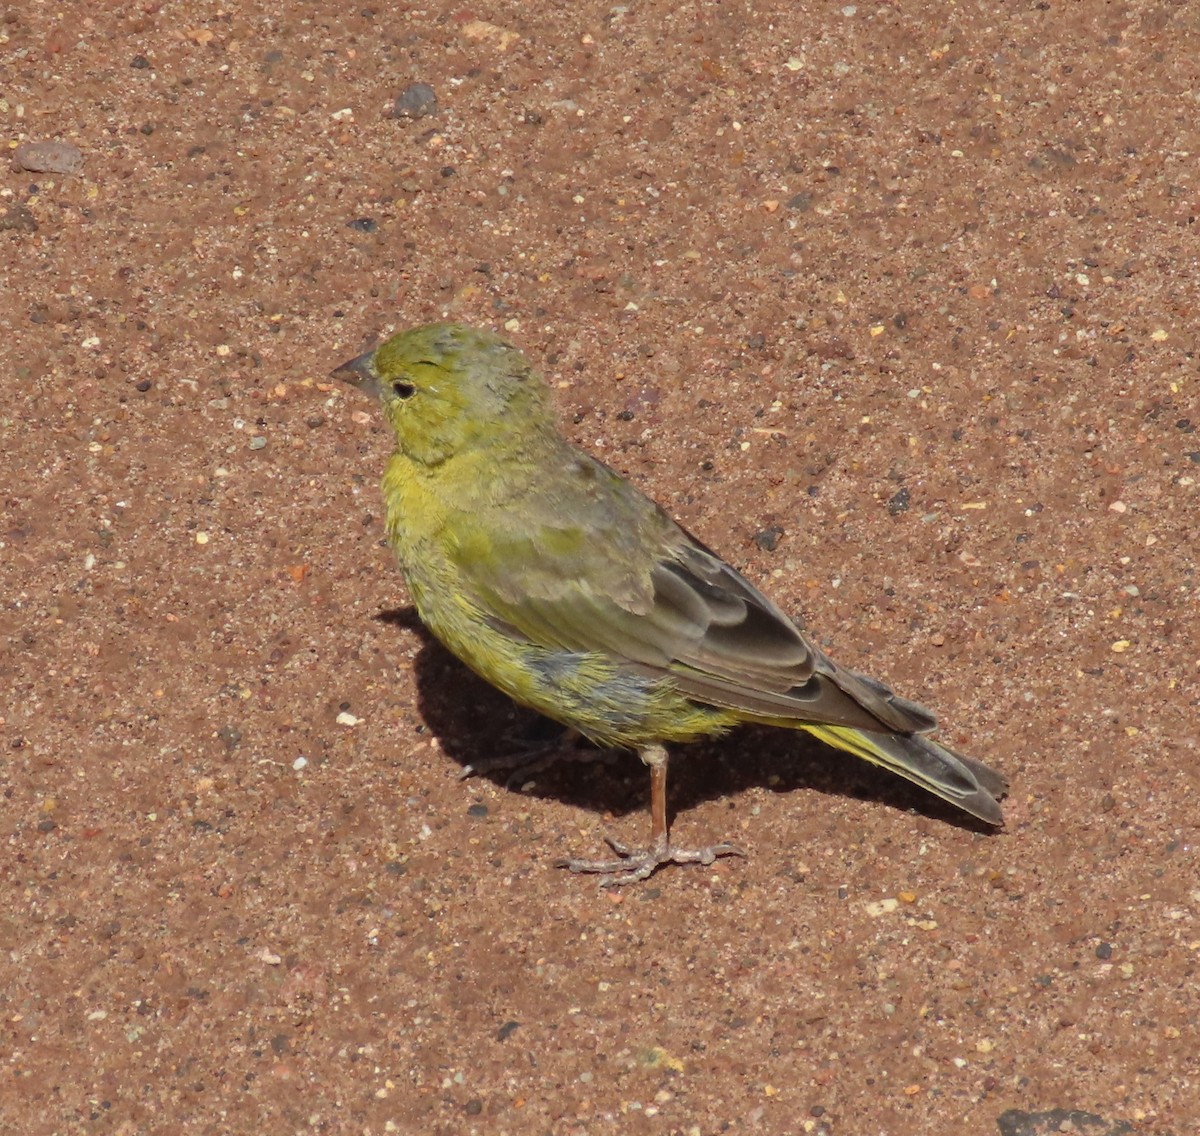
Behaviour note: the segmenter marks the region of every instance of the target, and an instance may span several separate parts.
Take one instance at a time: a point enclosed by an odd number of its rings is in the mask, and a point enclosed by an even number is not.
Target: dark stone
[[[756,546],[765,551],[775,551],[778,546],[780,538],[784,533],[784,529],[777,525],[771,525],[755,534],[753,539]]]
[[[407,88],[396,98],[392,111],[392,118],[409,118],[416,119],[438,113],[438,101],[434,89],[426,83],[414,83]]]
[[[1035,1113],[1014,1109],[1007,1110],[997,1118],[997,1125],[1001,1136],[1050,1136],[1065,1131],[1071,1131],[1080,1136],[1134,1136],[1134,1128],[1127,1121],[1111,1121],[1097,1115],[1074,1109],[1057,1108]]]

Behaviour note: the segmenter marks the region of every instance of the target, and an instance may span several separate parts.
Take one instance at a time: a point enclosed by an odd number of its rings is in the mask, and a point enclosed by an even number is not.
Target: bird
[[[934,714],[871,677],[834,663],[776,604],[620,474],[561,435],[548,386],[521,350],[493,331],[457,323],[433,323],[398,332],[331,373],[377,399],[395,444],[381,479],[386,534],[422,623],[463,663],[514,701],[552,719],[599,747],[636,750],[650,774],[650,834],[646,845],[634,846],[606,837],[614,855],[558,861],[573,872],[601,874],[605,884],[635,883],[670,863],[707,863],[744,851],[728,841],[692,849],[672,842],[667,813],[668,746],[720,735],[743,722],[802,730],[834,748],[896,773],[989,825],[1000,826],[1007,780],[1000,772],[927,737],[937,724]]]

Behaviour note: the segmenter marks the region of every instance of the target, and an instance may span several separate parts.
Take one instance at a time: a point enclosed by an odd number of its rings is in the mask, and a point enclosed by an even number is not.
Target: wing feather
[[[459,566],[472,598],[494,625],[540,646],[580,652],[601,652],[626,661],[643,672],[667,676],[681,692],[699,702],[741,711],[755,717],[918,734],[935,728],[935,716],[919,705],[897,696],[884,684],[837,665],[809,640],[786,615],[744,577],[670,519],[658,506],[600,462],[573,450],[561,479],[535,487],[514,505],[523,518],[519,531],[486,511],[471,518],[476,539],[458,549]]]

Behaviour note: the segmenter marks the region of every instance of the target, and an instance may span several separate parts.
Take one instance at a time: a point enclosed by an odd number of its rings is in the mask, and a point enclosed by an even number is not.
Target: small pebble
[[[266,447],[267,443],[267,439],[261,435],[255,435],[249,441],[249,448],[252,450],[260,450]]]
[[[876,917],[893,912],[897,909],[899,902],[896,898],[888,898],[878,901],[870,902],[865,905],[865,910],[868,915]]]
[[[756,546],[765,551],[775,551],[784,532],[783,528],[777,525],[772,525],[754,534],[753,540]]]
[[[407,88],[396,98],[392,111],[392,118],[410,118],[415,119],[436,114],[438,109],[438,101],[434,89],[427,83],[414,83]]]
[[[79,171],[83,162],[83,153],[71,143],[56,141],[22,143],[13,153],[13,160],[19,168],[32,172],[57,173],[67,175],[73,175]]]

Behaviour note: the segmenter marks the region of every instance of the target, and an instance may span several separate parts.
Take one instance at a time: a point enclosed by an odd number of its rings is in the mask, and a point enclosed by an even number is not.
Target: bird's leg
[[[664,746],[656,743],[641,748],[638,755],[649,766],[651,782],[651,829],[649,846],[636,849],[610,837],[605,838],[619,858],[601,860],[567,859],[556,864],[577,873],[599,873],[608,876],[602,883],[606,886],[628,884],[646,879],[661,865],[669,863],[691,863],[712,864],[717,857],[729,855],[746,855],[741,849],[727,842],[698,849],[681,849],[670,844],[667,816],[667,777],[668,755]]]
[[[511,753],[487,756],[463,766],[459,774],[460,779],[489,774],[501,770],[511,770],[510,776],[505,781],[505,789],[533,774],[560,762],[578,762],[611,761],[616,751],[596,748],[585,742],[578,730],[568,727],[557,737],[546,744]]]

